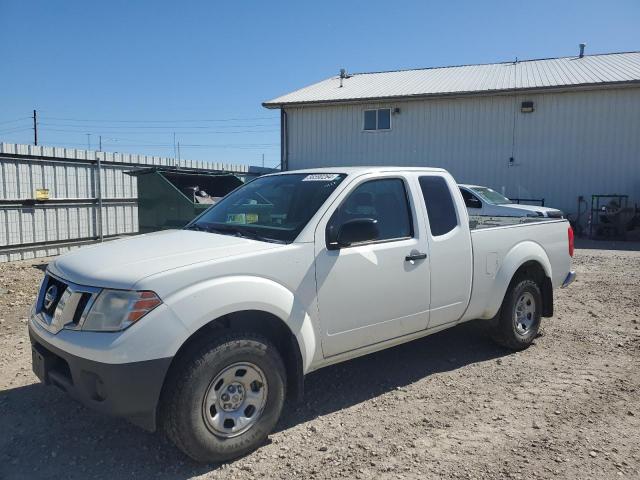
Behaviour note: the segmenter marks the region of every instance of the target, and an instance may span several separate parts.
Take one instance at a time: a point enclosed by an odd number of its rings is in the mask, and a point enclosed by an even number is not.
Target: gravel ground
[[[304,404],[288,408],[276,431],[265,445],[249,456],[224,465],[199,466],[183,456],[159,435],[146,433],[122,420],[109,418],[82,407],[54,388],[41,386],[31,372],[26,315],[42,274],[45,261],[0,264],[0,478],[150,478],[159,479],[214,478],[399,478],[640,478],[640,250],[632,243],[629,250],[578,249],[574,260],[579,279],[568,289],[556,293],[556,316],[543,322],[542,336],[526,352],[514,353],[493,346],[479,323],[468,324],[401,346],[309,374]]]

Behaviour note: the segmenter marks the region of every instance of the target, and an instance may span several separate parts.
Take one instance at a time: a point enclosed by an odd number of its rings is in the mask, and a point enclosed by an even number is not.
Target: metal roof
[[[161,173],[171,173],[179,175],[213,176],[217,177],[234,176],[233,173],[225,171],[215,171],[188,169],[166,166],[152,166],[150,167],[137,168],[133,170],[124,171],[125,174],[132,176],[139,176],[158,172]]]
[[[285,105],[358,101],[372,99],[494,93],[517,90],[527,90],[632,83],[640,83],[640,52],[628,52],[591,55],[487,64],[429,68],[420,69],[351,74],[342,80],[344,86],[340,87],[340,76],[335,76],[263,103],[266,108],[278,108]]]
[[[269,175],[303,174],[335,174],[358,175],[368,173],[378,173],[390,171],[397,172],[445,172],[444,169],[436,167],[421,167],[399,166],[369,166],[363,165],[365,166],[350,166],[328,167],[309,168],[303,169],[275,172]]]

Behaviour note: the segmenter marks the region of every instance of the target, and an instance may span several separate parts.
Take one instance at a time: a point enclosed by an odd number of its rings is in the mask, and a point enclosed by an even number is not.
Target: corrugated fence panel
[[[154,156],[135,155],[64,148],[0,143],[0,262],[10,261],[59,254],[78,246],[69,244],[61,245],[47,245],[48,242],[71,242],[94,241],[100,232],[97,226],[99,219],[97,204],[97,157],[102,161],[100,179],[103,202],[102,217],[102,232],[104,236],[112,236],[137,233],[138,229],[137,194],[137,179],[124,173],[140,165],[180,166],[212,171],[214,164]],[[37,189],[48,189],[50,200],[73,200],[73,203],[26,205],[18,201],[35,199]],[[243,173],[248,171],[248,167],[243,165],[224,165],[228,171]]]

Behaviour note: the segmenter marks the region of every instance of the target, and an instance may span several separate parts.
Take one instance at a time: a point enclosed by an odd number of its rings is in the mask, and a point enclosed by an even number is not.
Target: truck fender
[[[531,261],[536,262],[542,267],[547,277],[552,278],[552,270],[550,261],[547,254],[540,244],[532,241],[523,241],[512,247],[505,255],[501,264],[496,273],[494,284],[493,294],[488,296],[484,312],[482,318],[491,318],[495,316],[500,308],[508,288],[515,274],[520,267],[526,263]]]
[[[170,295],[164,301],[181,320],[191,335],[205,325],[225,315],[247,310],[262,311],[271,314],[282,320],[296,338],[301,355],[304,373],[306,373],[314,356],[317,344],[312,322],[307,310],[290,290],[278,283],[266,278],[253,276],[228,276],[214,279],[189,286]]]

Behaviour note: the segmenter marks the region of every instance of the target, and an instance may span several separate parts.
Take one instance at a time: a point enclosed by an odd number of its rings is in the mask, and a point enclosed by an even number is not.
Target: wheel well
[[[211,321],[192,334],[183,344],[174,357],[165,379],[169,376],[172,368],[179,363],[180,358],[195,345],[219,333],[224,329],[257,333],[267,338],[278,350],[285,366],[287,377],[287,398],[296,401],[301,400],[304,392],[303,362],[297,340],[291,331],[281,319],[274,315],[264,311],[249,310],[232,313]]]
[[[522,264],[513,275],[512,284],[517,280],[515,279],[525,278],[534,280],[539,286],[541,291],[543,304],[542,309],[542,317],[549,317],[553,316],[553,295],[551,279],[547,276],[545,270],[539,262],[535,261],[529,261]]]

